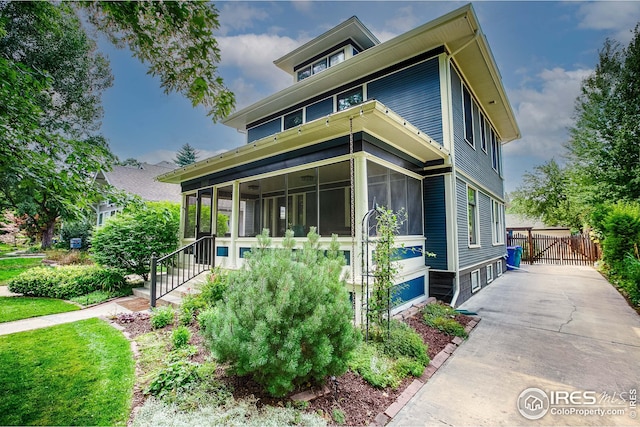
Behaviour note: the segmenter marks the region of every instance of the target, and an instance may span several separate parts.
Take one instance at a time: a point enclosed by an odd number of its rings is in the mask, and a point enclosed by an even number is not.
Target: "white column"
[[[236,242],[238,236],[239,224],[239,198],[240,200],[239,182],[234,180],[232,187],[232,206],[230,230],[231,236],[230,249],[230,254],[231,268],[233,269],[237,268],[239,256],[237,252],[238,248]]]

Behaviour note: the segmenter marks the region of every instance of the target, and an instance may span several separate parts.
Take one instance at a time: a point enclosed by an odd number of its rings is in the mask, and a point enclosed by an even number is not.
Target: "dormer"
[[[282,57],[274,61],[274,64],[292,76],[294,83],[303,80],[351,58],[359,53],[376,45],[380,44],[379,40],[367,29],[357,17],[353,16],[337,26]]]

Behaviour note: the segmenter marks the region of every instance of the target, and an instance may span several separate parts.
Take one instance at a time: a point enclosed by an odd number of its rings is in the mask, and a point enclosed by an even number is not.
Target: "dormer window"
[[[329,57],[329,62],[330,66],[333,66],[338,64],[339,63],[344,61],[345,57],[344,51],[342,50],[339,52],[334,54]]]
[[[312,68],[312,73],[315,74],[325,70],[327,67],[327,58],[323,58],[322,60],[315,63]]]
[[[345,60],[345,51],[346,50],[342,49],[338,51],[326,56],[320,58],[314,61],[311,65],[307,65],[297,70],[297,80],[300,81],[325,70],[330,67],[337,65]]]

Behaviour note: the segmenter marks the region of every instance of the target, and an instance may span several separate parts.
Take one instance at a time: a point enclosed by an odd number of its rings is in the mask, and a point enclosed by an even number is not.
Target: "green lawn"
[[[42,258],[13,258],[9,259],[0,259],[0,285],[4,285],[12,278],[33,267],[42,265]]]
[[[39,316],[67,312],[77,310],[80,308],[75,305],[62,300],[49,298],[31,297],[0,297],[0,323]]]
[[[125,425],[129,415],[134,379],[134,362],[129,342],[121,332],[99,319],[90,319],[31,331],[0,336],[0,388],[2,395],[0,402],[0,425]]]

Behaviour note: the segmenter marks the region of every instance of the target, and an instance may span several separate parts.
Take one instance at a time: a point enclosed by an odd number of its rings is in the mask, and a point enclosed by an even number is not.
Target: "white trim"
[[[477,269],[470,272],[471,282],[471,287],[472,293],[474,293],[478,291],[482,288],[482,285],[480,275],[480,269]],[[474,275],[476,278],[476,285],[474,288]]]
[[[474,178],[467,174],[462,170],[456,168],[456,174],[459,174],[463,177],[462,181],[466,183],[471,183],[473,187],[481,191],[486,195],[495,199],[503,203],[504,203],[504,197],[498,195],[493,191],[489,189],[485,186],[481,184]]]
[[[503,275],[502,260],[500,259],[501,260],[497,260],[496,263],[497,277],[499,277]]]
[[[473,94],[466,84],[462,78],[461,80],[461,88],[462,114],[463,122],[462,120],[463,130],[463,140],[470,146],[475,150],[475,141],[469,141],[467,138],[467,125],[466,120],[467,120],[465,108],[465,89],[469,94],[471,105],[470,104],[471,114],[471,138],[474,139],[474,135],[475,127],[473,121],[473,110],[474,98]]]
[[[477,267],[482,267],[480,266],[486,265],[495,261],[497,262],[501,261],[504,257],[503,256],[500,256],[489,259],[473,264],[465,266],[460,268],[460,271],[465,271],[469,270],[474,269]]]
[[[407,169],[405,169],[392,163],[367,152],[361,152],[367,160],[373,161],[375,163],[399,173],[401,173],[410,177],[417,180],[422,181],[425,177],[419,174],[413,172]]]
[[[479,190],[465,182],[465,196],[466,202],[465,206],[467,225],[467,244],[469,248],[482,248],[481,244],[479,208]],[[473,231],[476,243],[470,243],[469,225],[469,190],[474,191],[475,195],[475,207],[474,211],[475,215],[475,226]]]
[[[490,264],[486,266],[486,270],[487,284],[491,283],[494,279],[493,270],[493,264]]]
[[[499,201],[495,199],[490,197],[491,224],[492,234],[492,240],[493,246],[505,245],[505,237],[506,233],[505,222],[505,205]],[[499,221],[497,223],[500,227],[500,233],[496,228],[496,217]]]

